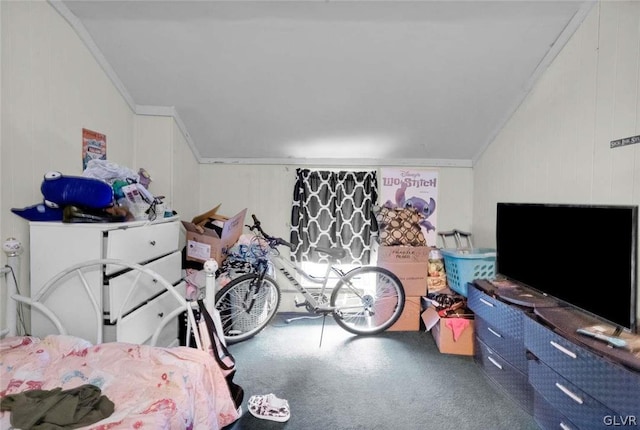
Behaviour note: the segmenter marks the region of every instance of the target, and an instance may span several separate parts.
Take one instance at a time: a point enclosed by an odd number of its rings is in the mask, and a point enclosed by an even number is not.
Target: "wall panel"
[[[199,198],[201,183],[199,177],[199,168],[198,163],[192,151],[183,135],[175,122],[173,122],[172,132],[173,140],[172,148],[174,161],[171,173],[171,191],[165,202],[167,204],[180,215],[183,220],[190,220],[199,213]]]
[[[46,1],[1,2],[0,4],[0,29],[2,78],[1,85],[1,159],[0,241],[12,236],[21,241],[25,250],[22,256],[18,283],[24,293],[29,293],[29,245],[28,222],[12,213],[10,208],[31,206],[44,200],[39,189],[44,175],[48,170],[57,170],[70,175],[82,174],[81,148],[83,127],[107,134],[108,160],[127,166],[131,164],[134,152],[133,113],[72,28]],[[5,325],[4,310],[0,310],[0,327]],[[4,304],[5,284],[1,282],[2,291]],[[7,260],[3,252],[0,259]]]
[[[599,2],[541,77],[517,111],[474,166],[474,231],[485,245],[495,246],[495,216],[489,217],[498,201],[514,201],[640,205],[640,144],[610,149],[611,140],[640,134],[639,108],[640,56],[640,3],[631,1]],[[594,226],[593,231],[583,232],[593,236],[595,245],[606,244],[606,226]],[[507,177],[512,178],[509,187],[500,183]],[[524,226],[521,228],[544,228],[544,226]],[[505,163],[504,154],[508,154],[509,162]],[[548,246],[563,246],[555,243]]]

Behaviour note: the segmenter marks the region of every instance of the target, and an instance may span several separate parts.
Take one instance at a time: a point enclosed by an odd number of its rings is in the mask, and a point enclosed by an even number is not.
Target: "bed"
[[[56,332],[45,336],[12,336],[0,340],[0,400],[9,405],[9,400],[40,390],[48,394],[55,391],[70,392],[87,386],[96,387],[101,395],[113,403],[113,411],[101,419],[83,427],[89,429],[219,429],[231,424],[240,417],[231,397],[224,374],[212,356],[202,349],[192,306],[172,285],[150,269],[116,260],[94,260],[71,267],[52,279],[41,293],[32,298],[16,294],[10,296],[17,302],[30,306],[31,310],[46,315],[56,327]],[[107,264],[119,266],[136,274],[129,293],[132,298],[138,286],[145,284],[139,280],[149,276],[168,291],[176,301],[175,309],[162,319],[149,343],[144,345],[124,342],[93,343],[69,333],[54,313],[47,308],[46,299],[55,293],[56,286],[67,276],[78,276],[97,313],[95,320],[98,340],[102,341],[103,321],[97,298],[93,297],[85,279],[85,269],[93,267],[103,267]],[[195,346],[155,347],[155,342],[168,324],[176,322],[176,316],[187,314],[188,329],[194,332]],[[0,428],[11,428],[11,415],[20,416],[15,410],[0,412]],[[121,311],[117,318],[125,317]]]

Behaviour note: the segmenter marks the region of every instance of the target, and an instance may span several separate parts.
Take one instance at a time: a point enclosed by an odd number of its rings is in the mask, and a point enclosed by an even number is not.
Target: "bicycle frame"
[[[270,254],[270,260],[281,274],[282,273],[289,282],[304,298],[309,305],[316,313],[333,312],[336,308],[326,304],[321,303],[303,286],[300,283],[291,272],[295,272],[311,283],[321,286],[320,295],[324,295],[332,272],[336,274],[342,282],[346,282],[344,278],[347,273],[334,266],[335,262],[331,259],[328,263],[323,277],[314,277],[302,269],[300,265],[283,257],[278,250],[272,248]]]

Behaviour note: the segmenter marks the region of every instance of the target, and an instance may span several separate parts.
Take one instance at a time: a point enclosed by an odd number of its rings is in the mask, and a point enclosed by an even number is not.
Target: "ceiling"
[[[174,115],[200,163],[281,163],[353,165],[379,164],[390,165],[472,166],[587,14],[592,1],[404,1],[400,0],[178,1],[49,0],[74,27],[137,114]]]

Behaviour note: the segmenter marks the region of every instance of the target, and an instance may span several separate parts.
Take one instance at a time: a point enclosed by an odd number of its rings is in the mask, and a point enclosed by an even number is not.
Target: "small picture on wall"
[[[82,152],[83,172],[87,167],[89,161],[93,159],[106,160],[106,135],[90,130],[82,128]]]

